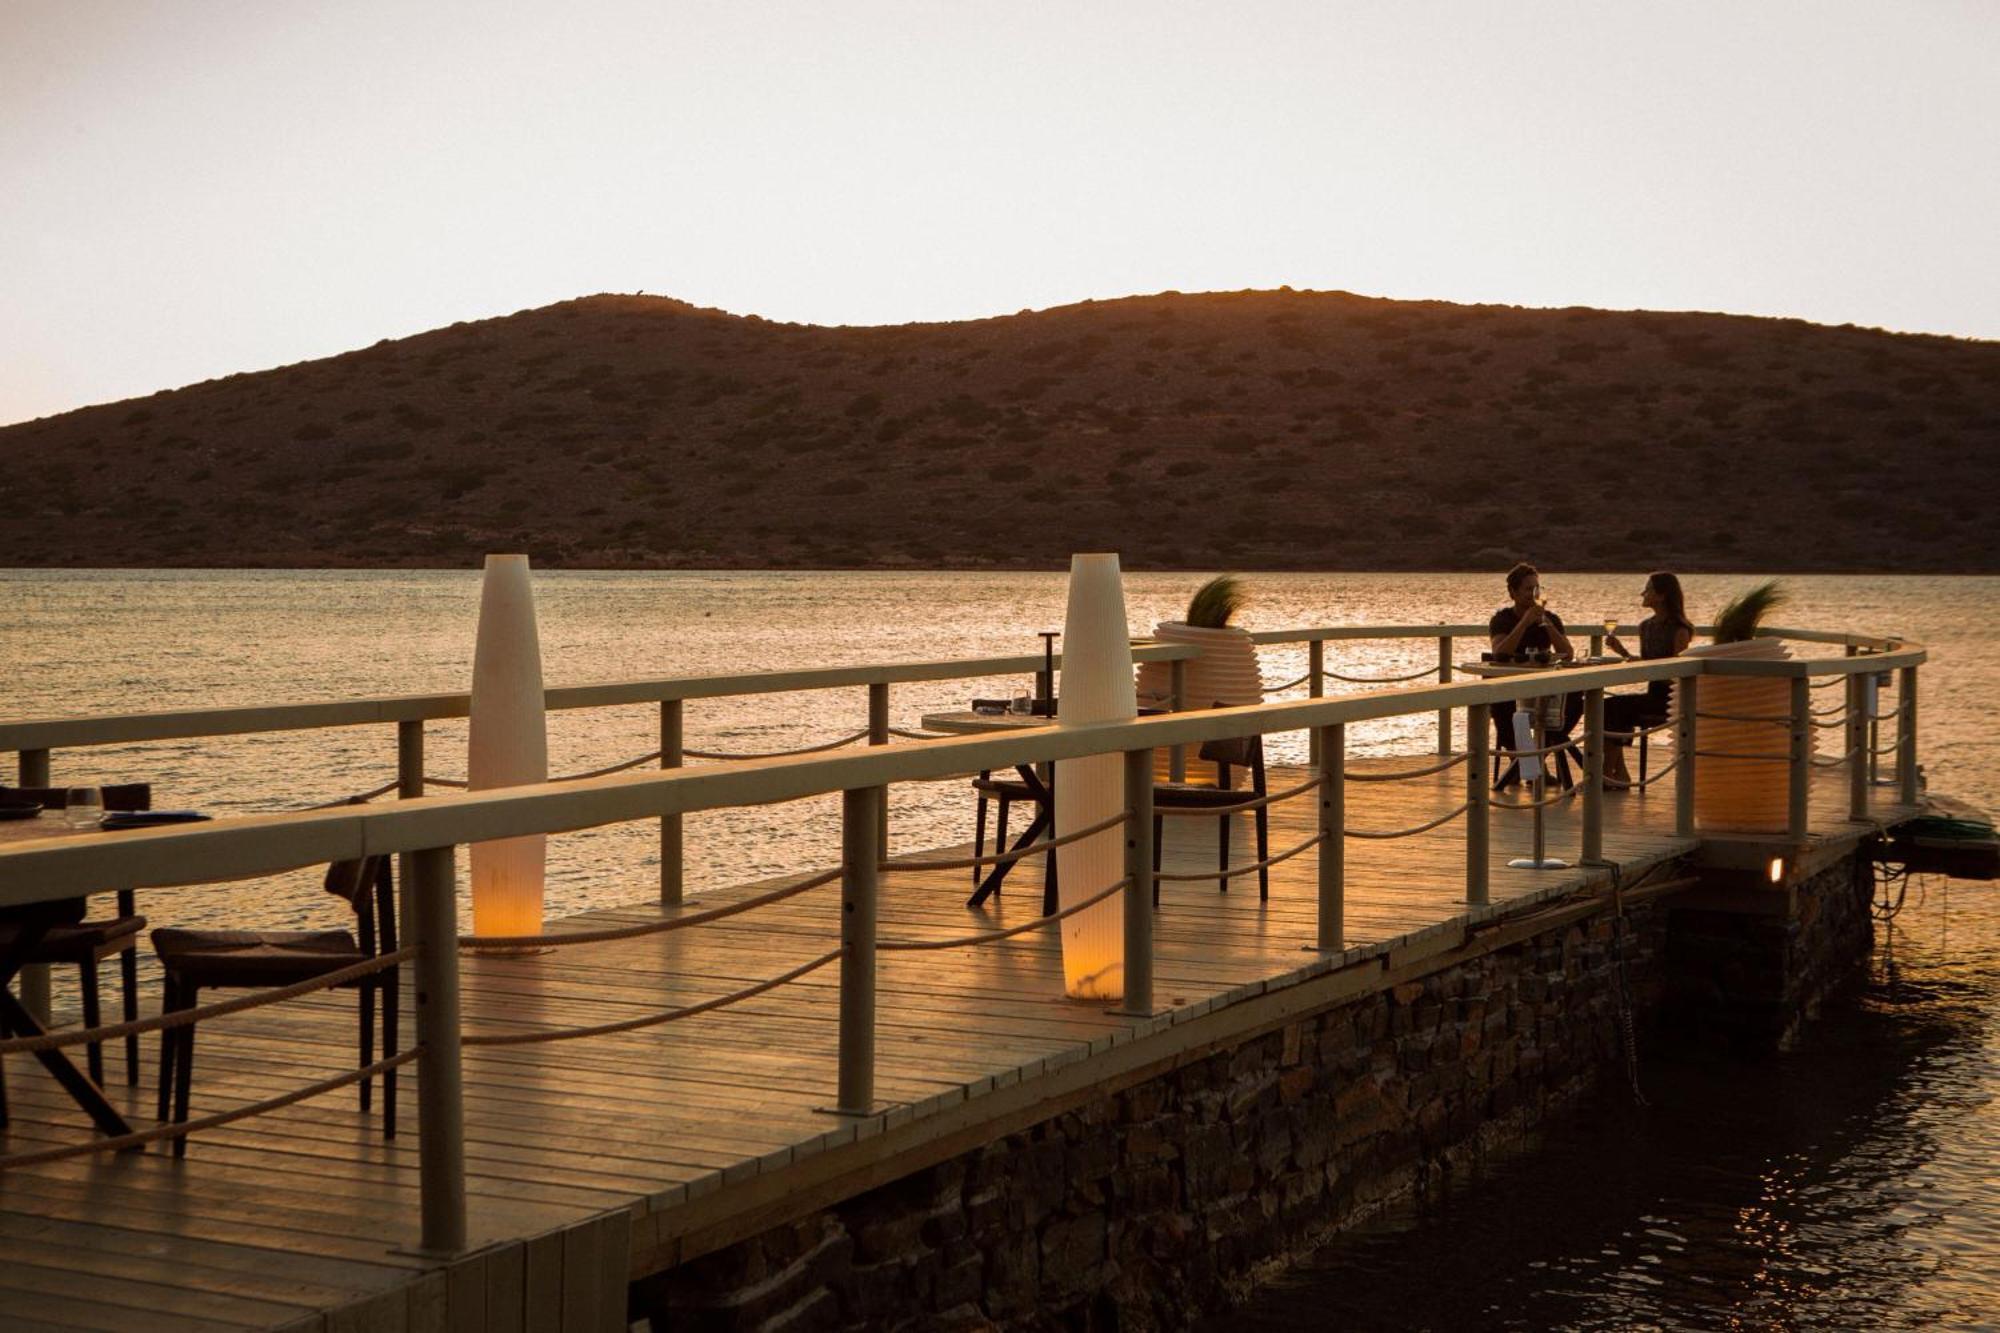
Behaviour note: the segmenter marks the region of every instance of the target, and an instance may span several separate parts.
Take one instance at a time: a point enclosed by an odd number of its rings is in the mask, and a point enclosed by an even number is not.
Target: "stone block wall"
[[[661,1330],[1174,1329],[1243,1295],[1256,1278],[1422,1180],[1522,1131],[1577,1096],[1601,1072],[1622,1070],[1620,987],[1640,1010],[1656,1008],[1663,993],[1664,909],[1653,902],[1618,920],[1603,914],[1373,991],[1154,1076],[1004,1138],[637,1284],[633,1308]]]
[[[1676,1042],[1752,1055],[1789,1048],[1826,999],[1859,979],[1873,946],[1872,862],[1858,854],[1819,871],[1792,887],[1788,910],[1752,910],[1755,900],[1784,898],[1750,882],[1738,887],[1744,909],[1676,907],[1671,911],[1667,965],[1668,1000],[1662,1031]]]

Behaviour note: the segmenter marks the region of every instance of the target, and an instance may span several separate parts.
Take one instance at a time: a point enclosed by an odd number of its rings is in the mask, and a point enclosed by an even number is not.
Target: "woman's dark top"
[[[1530,627],[1522,636],[1515,650],[1518,654],[1544,650],[1553,651],[1553,643],[1547,627],[1551,624],[1559,630],[1566,629],[1556,612],[1544,610],[1544,623]],[[1489,622],[1489,634],[1496,638],[1503,637],[1512,631],[1522,614],[1510,604],[1495,612]]]
[[[1655,614],[1647,617],[1639,626],[1640,651],[1639,656],[1643,661],[1675,656],[1675,640],[1681,627],[1678,622],[1661,615]],[[1647,695],[1650,704],[1658,706],[1648,711],[1666,712],[1670,706],[1672,686],[1671,681],[1653,681],[1648,684]]]

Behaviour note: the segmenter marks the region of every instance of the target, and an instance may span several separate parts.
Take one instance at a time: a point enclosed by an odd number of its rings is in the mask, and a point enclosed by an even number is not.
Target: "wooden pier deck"
[[[389,1143],[347,1090],[199,1135],[182,1163],[157,1150],[15,1168],[0,1175],[0,1325],[12,1328],[622,1328],[624,1281],[898,1175],[925,1151],[941,1156],[1095,1094],[1121,1070],[1157,1063],[1204,1040],[1201,1021],[1316,973],[1353,968],[1466,924],[1463,833],[1456,823],[1408,840],[1347,843],[1347,953],[1316,955],[1313,854],[1277,866],[1268,904],[1247,876],[1220,895],[1212,883],[1166,883],[1156,929],[1156,995],[1165,1015],[1137,1019],[1064,998],[1052,932],[957,951],[879,956],[877,1115],[855,1121],[823,1113],[835,1086],[837,972],[832,967],[723,1011],[639,1031],[550,1045],[466,1050],[466,1153],[474,1254],[448,1264],[408,1251],[418,1240],[415,1096],[405,1092],[401,1135]],[[837,939],[837,887],[827,886],[763,910],[686,931],[508,959],[468,955],[463,972],[465,1029],[480,1034],[605,1022],[728,993],[825,952]],[[354,1053],[354,1000],[337,992],[202,1023],[192,1113],[198,1116],[279,1093],[350,1066]],[[1040,912],[1038,857],[1017,868],[1000,900],[969,912],[966,870],[885,875],[880,910],[881,939],[935,939],[1027,920]],[[10,1126],[0,1134],[0,1154],[83,1141],[83,1117],[29,1059],[9,1057]],[[1669,782],[1654,791],[1606,797],[1605,853],[1629,872],[1695,848],[1675,835]],[[1603,881],[1604,871],[1511,871],[1504,862],[1528,849],[1529,815],[1493,811],[1492,914]],[[1463,799],[1464,772],[1415,781],[1347,785],[1350,827],[1403,827],[1443,813]],[[1865,829],[1845,821],[1845,773],[1825,769],[1814,784],[1814,837],[1842,843]],[[1214,829],[1208,820],[1169,820],[1167,870],[1213,868]],[[140,1125],[152,1123],[152,1038],[138,1088],[125,1088],[119,1053],[107,1049],[114,1096]],[[1274,809],[1274,851],[1308,836],[1314,813],[1310,795]],[[1550,851],[1575,856],[1578,818],[1573,801],[1548,812]],[[576,928],[654,919],[662,909],[641,903],[573,918]],[[704,908],[771,886],[764,883],[703,892]],[[1889,822],[1906,813],[1878,790],[1876,816]],[[1350,762],[1350,770],[1413,766],[1406,759]],[[1274,791],[1305,774],[1273,770]],[[1243,861],[1250,841],[1245,818],[1235,841]]]

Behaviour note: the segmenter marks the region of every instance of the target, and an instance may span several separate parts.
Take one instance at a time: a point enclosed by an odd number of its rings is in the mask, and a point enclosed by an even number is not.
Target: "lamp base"
[[[1514,869],[1557,870],[1570,868],[1569,862],[1556,858],[1545,858],[1538,860],[1531,857],[1513,858],[1507,862],[1507,867]]]

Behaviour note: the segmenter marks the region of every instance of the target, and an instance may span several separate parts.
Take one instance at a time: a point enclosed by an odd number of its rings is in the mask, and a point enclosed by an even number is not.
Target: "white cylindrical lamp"
[[[1073,556],[1064,633],[1057,724],[1064,728],[1133,719],[1136,715],[1134,679],[1119,560],[1117,554],[1080,554]],[[1123,905],[1118,895],[1060,922],[1066,995],[1082,999],[1121,999],[1124,990]],[[1122,755],[1113,753],[1057,762],[1055,769],[1055,833],[1058,838],[1122,812],[1125,801]],[[1124,875],[1124,836],[1118,826],[1057,849],[1060,905],[1066,908],[1103,890]]]
[[[529,559],[525,554],[486,556],[471,692],[467,787],[474,791],[547,781],[548,771],[544,690]],[[539,934],[542,925],[546,836],[537,834],[473,844],[470,849],[474,933],[483,936]]]

